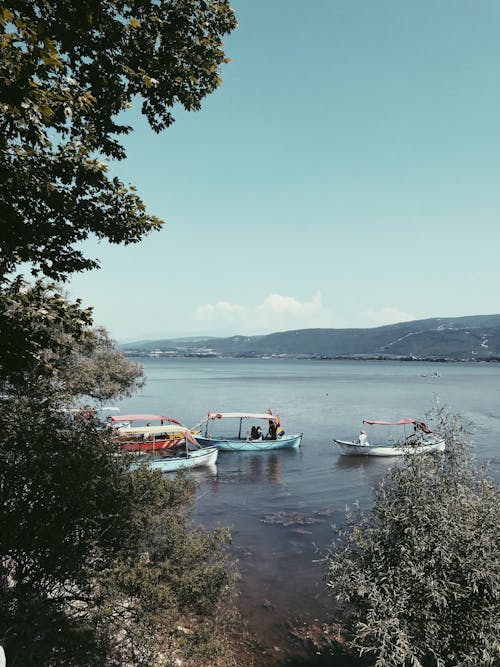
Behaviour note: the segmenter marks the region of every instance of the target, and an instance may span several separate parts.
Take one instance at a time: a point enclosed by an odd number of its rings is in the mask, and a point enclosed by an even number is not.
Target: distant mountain
[[[212,355],[229,356],[270,356],[345,358],[380,358],[391,359],[404,358],[458,360],[500,360],[500,315],[482,315],[451,318],[435,318],[362,329],[305,329],[273,333],[259,336],[236,336],[221,338],[168,339],[130,343],[120,346],[130,353],[148,354],[153,351],[181,356],[189,355],[206,356]]]

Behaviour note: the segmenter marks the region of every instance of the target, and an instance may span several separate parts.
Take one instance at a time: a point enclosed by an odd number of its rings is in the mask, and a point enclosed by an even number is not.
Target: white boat
[[[300,447],[302,437],[302,433],[290,435],[286,435],[281,425],[280,415],[273,415],[270,410],[265,413],[240,412],[216,413],[209,412],[206,418],[191,431],[200,430],[194,436],[198,443],[204,447],[215,446],[224,451],[265,451]],[[221,424],[221,420],[226,420],[235,425],[232,432],[227,434],[220,432],[214,434],[214,423]],[[251,422],[258,422],[265,421],[268,428],[266,434],[257,434],[261,427],[250,426]]]
[[[394,422],[363,420],[363,424],[371,426],[377,425],[388,426],[413,426],[413,431],[408,435],[404,434],[399,439],[375,444],[369,440],[363,430],[356,441],[350,441],[334,439],[342,455],[374,456],[387,457],[402,456],[406,454],[432,453],[445,451],[446,442],[443,438],[434,434],[424,422],[417,420],[404,419]]]
[[[182,469],[186,469],[204,466],[212,466],[216,463],[218,455],[218,451],[217,447],[208,447],[202,448],[194,438],[190,430],[184,426],[176,425],[170,425],[171,428],[177,428],[176,432],[182,437],[182,441],[179,445],[158,450],[147,450],[137,451],[134,455],[133,467],[138,468],[142,466],[147,466],[148,468],[161,470],[165,472],[174,472]]]
[[[157,455],[139,454],[135,466],[147,465],[150,469],[158,469],[165,472],[174,472],[183,469],[187,469],[205,466],[212,466],[216,463],[218,455],[218,447],[207,447],[194,450],[189,450],[180,454],[169,455],[167,454]]]

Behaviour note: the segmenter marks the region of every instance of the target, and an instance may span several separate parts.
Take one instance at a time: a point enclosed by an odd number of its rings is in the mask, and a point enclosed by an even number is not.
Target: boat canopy
[[[170,435],[174,437],[182,437],[195,446],[200,447],[194,438],[190,429],[181,425],[169,424],[161,426],[129,427],[120,427],[115,430],[120,435],[124,436],[137,435],[149,435],[161,434]]]
[[[160,415],[144,414],[131,414],[129,415],[123,415],[111,416],[109,419],[110,422],[123,422],[146,421],[165,421],[172,424],[176,424],[182,426],[180,422],[170,417]]]
[[[239,412],[217,413],[213,413],[209,412],[206,419],[202,421],[202,423],[207,422],[210,420],[230,418],[237,418],[242,419],[246,418],[256,420],[262,420],[278,422],[280,421],[279,415],[274,415],[270,413],[261,413]]]
[[[115,432],[126,435],[141,434],[182,434],[188,429],[184,426],[173,424],[165,424],[167,425],[143,426],[120,426],[112,431]]]
[[[374,425],[385,425],[389,426],[396,425],[407,425],[412,424],[422,431],[426,433],[432,433],[431,429],[422,421],[418,420],[405,419],[397,421],[381,421],[363,420],[363,424]]]

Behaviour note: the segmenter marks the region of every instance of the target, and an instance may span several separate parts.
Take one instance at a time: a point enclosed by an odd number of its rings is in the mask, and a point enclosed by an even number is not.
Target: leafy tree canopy
[[[437,414],[440,431],[446,436],[448,451],[442,455],[421,455],[409,457],[404,465],[393,467],[376,489],[372,511],[349,514],[347,530],[340,532],[328,559],[328,585],[339,603],[339,620],[351,635],[351,646],[359,652],[374,656],[376,667],[454,667],[458,665],[483,667],[499,665],[500,655],[500,490],[472,460],[464,444],[464,431],[458,418],[441,409]]]
[[[114,243],[133,243],[163,223],[147,212],[135,189],[109,176],[105,158],[123,159],[126,152],[118,139],[133,129],[119,121],[119,114],[137,100],[142,104],[142,112],[155,132],[161,131],[173,122],[172,107],[178,103],[188,110],[199,110],[202,98],[220,85],[219,67],[225,60],[221,38],[236,27],[236,20],[227,0],[82,0],[76,3],[65,0],[9,0],[0,10],[0,279],[22,262],[30,262],[34,273],[42,273],[53,279],[64,280],[67,274],[97,266],[96,261],[85,257],[75,244],[93,234]]]
[[[57,286],[38,281],[30,286],[18,277],[0,291],[0,328],[3,338],[3,347],[0,353],[0,391],[5,394],[28,394],[44,385],[48,394],[58,396],[59,400],[68,404],[80,398],[89,398],[99,401],[121,398],[129,395],[143,384],[143,371],[139,365],[127,359],[117,350],[105,330],[91,327],[91,309],[83,309],[79,300],[74,303],[68,301]]]

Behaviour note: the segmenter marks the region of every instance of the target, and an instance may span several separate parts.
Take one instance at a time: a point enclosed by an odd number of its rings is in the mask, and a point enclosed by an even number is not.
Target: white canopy
[[[117,433],[125,435],[142,434],[180,434],[191,431],[186,427],[174,424],[164,424],[166,425],[148,426],[121,426],[114,429]]]
[[[275,415],[268,413],[261,413],[239,412],[229,412],[225,413],[209,413],[206,419],[202,423],[210,420],[230,418],[237,418],[241,419],[246,418],[256,420],[279,421],[279,415]]]
[[[157,434],[175,437],[182,437],[192,444],[198,446],[198,444],[193,437],[191,430],[186,427],[174,424],[167,424],[160,426],[153,426],[135,427],[125,426],[116,428],[115,431],[122,436],[132,436],[137,435],[152,436]]]

